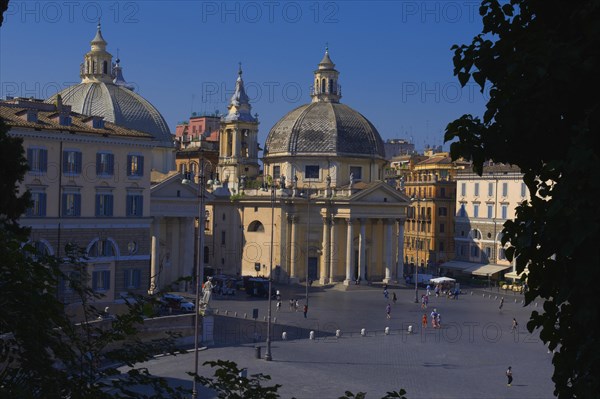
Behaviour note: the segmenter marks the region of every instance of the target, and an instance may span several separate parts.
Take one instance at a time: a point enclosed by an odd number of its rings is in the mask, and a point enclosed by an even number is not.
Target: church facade
[[[337,283],[349,284],[354,281],[395,281],[403,270],[403,228],[410,199],[383,182],[383,168],[386,163],[383,142],[375,127],[360,113],[341,103],[341,87],[338,82],[339,74],[327,51],[314,74],[314,84],[311,91],[312,101],[289,112],[270,131],[265,143],[263,176],[259,176],[256,157],[258,121],[252,114],[240,72],[228,114],[222,119],[219,163],[218,168],[220,181],[211,187],[213,216],[211,262],[217,270],[227,273],[268,276],[271,270],[274,281],[292,283],[309,280],[324,284]],[[262,188],[251,183],[257,178],[262,180]]]

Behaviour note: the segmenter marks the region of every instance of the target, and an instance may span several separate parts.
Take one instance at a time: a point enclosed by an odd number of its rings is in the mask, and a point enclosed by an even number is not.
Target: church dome
[[[383,141],[376,128],[361,114],[348,106],[339,103],[318,101],[303,105],[291,111],[276,123],[269,133],[265,146],[265,153],[266,157],[293,155],[319,155],[381,158],[385,157]]]
[[[325,54],[314,74],[314,84],[311,89],[312,102],[301,106],[293,110],[279,120],[269,132],[265,145],[265,157],[294,156],[303,155],[355,157],[384,159],[385,155],[383,142],[377,130],[370,121],[357,111],[339,102],[341,95],[341,87],[338,83],[339,74],[326,49]]]
[[[72,107],[72,111],[85,115],[96,116],[102,116],[107,121],[122,126],[151,134],[159,141],[172,143],[172,137],[166,122],[160,113],[152,104],[136,93],[124,86],[115,84],[111,82],[88,82],[69,87],[59,93],[63,103]],[[55,102],[57,95],[47,99],[47,102]]]
[[[107,42],[103,38],[99,23],[96,34],[91,43],[91,50],[85,54],[80,73],[82,80],[80,84],[69,87],[45,101],[55,103],[59,94],[63,104],[70,105],[73,111],[87,116],[99,116],[112,123],[151,134],[159,141],[172,147],[172,137],[168,126],[165,120],[158,110],[148,101],[133,91],[134,87],[125,81],[122,74],[122,68],[118,59],[116,64],[112,64],[112,55],[106,51]]]

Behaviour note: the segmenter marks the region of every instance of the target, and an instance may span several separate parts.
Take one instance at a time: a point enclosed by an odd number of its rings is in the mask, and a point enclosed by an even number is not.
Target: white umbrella
[[[454,282],[457,280],[447,277],[437,277],[439,278],[434,278],[430,279],[430,282],[435,284],[440,283],[445,283]]]

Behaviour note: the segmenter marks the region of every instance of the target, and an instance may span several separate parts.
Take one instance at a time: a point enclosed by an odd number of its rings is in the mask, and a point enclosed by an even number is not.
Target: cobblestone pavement
[[[214,300],[211,305],[218,310],[219,328],[215,327],[215,345],[199,353],[200,362],[219,359],[233,360],[241,367],[247,367],[249,374],[262,373],[270,375],[273,383],[283,384],[279,391],[282,398],[337,398],[347,390],[368,392],[367,398],[379,398],[389,391],[404,388],[409,399],[424,398],[508,398],[533,399],[553,397],[551,356],[535,334],[529,334],[524,327],[534,304],[526,308],[521,304],[522,296],[491,291],[465,291],[457,300],[432,297],[427,310],[414,303],[415,288],[389,287],[389,293],[396,292],[399,301],[392,305],[391,320],[386,319],[385,308],[388,302],[379,286],[353,288],[348,292],[312,286],[309,293],[309,311],[306,320],[301,311],[290,310],[288,303],[290,297],[300,299],[303,306],[304,287],[281,286],[283,304],[278,312],[273,301],[273,316],[277,318],[271,362],[255,358],[254,344],[247,342],[242,334],[229,334],[229,339],[220,339],[221,328],[235,329],[248,323],[242,316],[250,317],[254,308],[259,308],[259,321],[266,315],[267,301],[248,299],[242,296]],[[149,366],[154,373],[172,378],[174,383],[191,384],[185,372],[193,369],[194,356],[189,354],[173,358],[167,357],[150,362]],[[441,314],[442,329],[421,328],[421,317],[425,311],[428,316],[434,308]],[[513,369],[514,383],[508,388],[504,372],[509,364]],[[282,341],[279,331],[288,331],[295,339]],[[513,317],[519,321],[518,331],[510,331]],[[203,389],[199,397],[210,398],[217,396]],[[310,330],[319,332],[315,340],[307,339]],[[331,334],[339,328],[343,336],[338,340]],[[407,334],[409,324],[413,326],[413,334]],[[503,295],[505,299],[501,310],[498,306]],[[390,335],[384,335],[385,326],[390,328]],[[367,331],[364,337],[359,334],[363,328]],[[209,369],[203,369],[204,374],[213,374]],[[261,340],[267,334],[262,329]],[[223,318],[226,309],[229,316]],[[265,349],[262,341],[262,356]]]

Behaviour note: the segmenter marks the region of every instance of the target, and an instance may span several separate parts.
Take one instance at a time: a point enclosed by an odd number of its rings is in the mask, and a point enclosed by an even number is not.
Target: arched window
[[[334,93],[333,87],[334,87],[333,83],[334,83],[332,79],[331,78],[328,82],[329,84],[329,88],[328,92],[330,93]]]
[[[326,85],[326,79],[323,78],[321,84],[321,92],[324,93],[325,93]]]
[[[98,239],[92,245],[88,251],[88,257],[111,257],[116,255],[116,249],[112,241],[107,239],[102,240]]]
[[[477,229],[472,229],[470,233],[470,237],[473,239],[479,240],[483,237],[482,236],[481,232]]]
[[[103,74],[108,74],[108,65],[107,61],[103,61]]]
[[[248,227],[248,232],[264,232],[264,228],[263,224],[259,221],[252,221]]]

